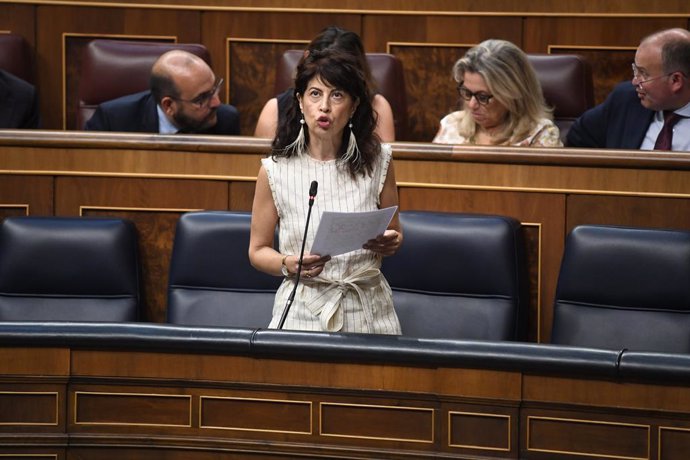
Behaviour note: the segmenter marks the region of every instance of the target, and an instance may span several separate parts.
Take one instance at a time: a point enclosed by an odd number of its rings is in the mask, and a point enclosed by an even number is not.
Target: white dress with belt
[[[390,286],[380,272],[381,257],[372,251],[361,249],[345,254],[333,256],[319,276],[313,279],[301,277],[294,300],[283,328],[292,330],[333,331],[389,334],[400,334],[400,325],[394,309]],[[381,154],[375,160],[372,175],[352,177],[346,168],[335,161],[319,161],[305,154],[289,158],[266,158],[261,161],[265,168],[279,219],[279,249],[282,254],[299,254],[308,210],[308,192],[312,181],[318,181],[318,193],[314,202],[304,251],[310,251],[323,211],[354,212],[372,211],[379,208],[379,199],[392,156],[390,145],[382,144]],[[287,277],[277,291],[273,311],[273,317],[269,327],[277,328],[288,297],[294,286],[294,277]]]

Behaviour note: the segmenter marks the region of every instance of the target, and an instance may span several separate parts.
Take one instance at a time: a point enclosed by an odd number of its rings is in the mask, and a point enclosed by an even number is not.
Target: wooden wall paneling
[[[428,189],[413,187],[400,187],[400,210],[432,210],[448,212],[462,212],[504,215],[514,217],[523,223],[529,267],[530,287],[530,319],[528,335],[530,341],[549,342],[552,318],[552,304],[555,293],[558,269],[563,248],[565,200],[560,194],[507,192],[485,190],[479,191],[458,189]]]
[[[78,37],[89,36],[93,38],[101,37],[112,38],[116,36],[123,38],[153,36],[151,37],[172,36],[179,42],[188,42],[195,43],[200,41],[200,12],[189,10],[131,8],[110,8],[42,5],[37,7],[36,21],[38,25],[36,43],[40,66],[38,77],[38,84],[41,88],[41,107],[51,108],[44,112],[43,127],[50,129],[63,129],[67,126],[66,113],[66,100],[73,96],[65,93],[68,76],[77,75],[75,57],[83,43],[80,39],[71,43],[70,37]]]
[[[571,231],[575,226],[586,224],[631,226],[635,227],[668,228],[690,230],[690,195],[686,194],[676,197],[648,197],[631,195],[627,196],[603,196],[582,194],[567,197],[567,207],[566,230]]]
[[[527,458],[540,459],[567,458],[573,456],[577,458],[589,457],[627,459],[649,459],[652,451],[652,425],[645,423],[639,423],[639,419],[633,420],[615,417],[607,417],[597,413],[579,412],[575,414],[569,412],[526,410],[523,420],[524,442],[521,454]]]
[[[431,142],[439,128],[441,119],[448,113],[462,109],[462,102],[456,91],[457,82],[453,79],[452,68],[454,64],[474,43],[462,45],[411,43],[394,43],[390,43],[389,52],[399,58],[403,62],[408,113],[408,120],[405,133],[400,140],[426,142]],[[439,72],[440,69],[448,69],[444,72]]]
[[[241,211],[251,211],[252,209],[254,194],[256,185],[256,181],[233,181],[228,183],[229,190],[228,195],[229,199],[228,206],[228,210]],[[259,169],[257,166],[257,175]]]
[[[2,433],[25,433],[30,430],[39,433],[65,433],[66,383],[36,384],[25,382],[21,384],[0,384],[0,405],[3,409],[0,413],[0,445],[2,445]]]
[[[166,318],[168,272],[176,222],[180,214],[187,211],[206,209],[213,210],[225,210],[228,202],[228,186],[221,181],[183,180],[166,180],[148,181],[144,179],[59,177],[56,182],[56,215],[74,215],[123,217],[133,220],[138,229],[144,293],[143,320],[158,322],[164,322]]]
[[[69,419],[70,431],[80,432],[99,431],[104,429],[101,425],[106,425],[108,430],[126,431],[132,426],[138,426],[142,431],[157,432],[175,432],[182,428],[191,428],[193,423],[192,410],[192,396],[187,394],[175,394],[181,392],[175,389],[163,391],[159,388],[134,387],[120,386],[93,386],[75,385],[70,390]]]
[[[521,46],[522,36],[522,22],[520,16],[494,15],[473,15],[469,13],[454,15],[403,15],[365,14],[363,18],[362,35],[367,51],[378,52],[386,52],[389,42],[416,43],[478,43],[489,38],[499,38],[511,41]]]
[[[0,460],[9,459],[13,460],[17,459],[26,460],[64,460],[66,457],[65,450],[57,448],[29,447],[25,448],[3,448],[0,454]]]
[[[629,46],[636,47],[642,38],[649,34],[662,29],[687,26],[687,18],[677,17],[656,17],[652,16],[630,17],[602,16],[586,16],[582,17],[552,16],[541,17],[537,16],[524,18],[524,40],[523,47],[526,52],[531,53],[546,52],[549,45],[616,46]]]
[[[632,78],[630,66],[634,58],[634,52],[642,38],[656,31],[668,28],[689,26],[687,18],[677,17],[557,17],[525,17],[524,22],[524,50],[529,53],[572,53],[581,54],[589,59],[592,66],[596,103],[600,103],[617,83]]]
[[[111,444],[100,447],[91,445],[87,447],[79,447],[75,446],[70,448],[68,460],[157,460],[161,459],[170,460],[217,460],[228,455],[233,455],[231,449],[210,449],[206,451],[191,450],[168,447],[143,448],[139,447],[114,446]],[[283,456],[266,456],[263,454],[256,454],[255,458],[262,460],[282,460]],[[241,453],[247,458],[253,458],[252,453]],[[81,439],[77,435],[75,439]]]
[[[33,58],[34,64],[34,82],[35,84],[36,57],[35,49],[36,41],[36,24],[34,19],[35,15],[35,6],[24,4],[5,4],[0,7],[2,14],[0,14],[0,33],[12,33],[22,36],[27,43]]]
[[[30,348],[14,347],[15,348],[5,347],[0,350],[0,381],[11,380],[17,376],[36,375],[41,379],[50,379],[66,377],[70,374],[70,354],[68,349],[60,348],[50,348],[36,347]]]
[[[23,37],[32,48],[35,44],[35,35],[36,25],[34,19],[36,6],[28,4],[10,4],[3,4],[1,8],[3,13],[0,17],[0,33],[13,33]]]
[[[146,440],[146,447],[161,446],[155,435],[179,435],[188,437],[186,443],[200,447],[205,443],[196,439],[225,439],[227,449],[240,445],[264,449],[272,443],[283,443],[282,451],[319,452],[325,458],[329,452],[346,452],[355,447],[366,458],[400,458],[393,453],[420,452],[418,458],[426,458],[427,452],[445,452],[451,458],[461,458],[462,453],[491,455],[498,450],[500,457],[516,458],[518,409],[520,373],[483,370],[422,368],[403,365],[293,361],[235,356],[174,354],[127,351],[78,350],[73,355],[73,373],[79,376],[79,383],[72,386],[73,398],[89,397],[88,411],[70,402],[70,429],[73,438],[83,436],[87,443],[104,442],[123,433],[148,433],[154,438]],[[162,423],[158,412],[175,413],[178,421],[184,418],[182,397],[192,396],[190,425]],[[490,434],[475,428],[477,424],[500,429]],[[102,375],[117,379],[117,385],[103,382]],[[201,377],[207,383],[196,389],[193,382]],[[98,439],[88,438],[87,433],[99,434]],[[140,414],[142,405],[152,414]],[[452,431],[445,427],[452,422]]]
[[[253,8],[274,9],[278,8],[297,10],[307,9],[324,11],[343,10],[358,10],[364,12],[387,12],[392,10],[425,13],[454,13],[458,11],[475,11],[501,13],[507,12],[520,14],[561,13],[581,14],[600,13],[620,14],[624,13],[635,14],[687,14],[687,4],[682,0],[667,0],[659,4],[651,4],[645,0],[612,0],[605,2],[583,2],[543,0],[529,3],[517,0],[495,0],[489,3],[478,4],[473,0],[428,0],[421,2],[410,0],[381,0],[375,3],[365,0],[343,0],[323,2],[323,0],[166,0],[163,5],[178,5],[191,7],[238,8],[249,9]],[[112,4],[120,5],[124,4],[160,6],[162,2],[151,0],[93,0],[88,3],[107,5]],[[14,0],[2,0],[11,4]],[[65,3],[57,0],[54,3]]]
[[[521,418],[521,437],[524,455],[530,459],[553,458],[554,454],[575,455],[584,454],[615,458],[680,459],[686,457],[690,424],[687,420],[669,420],[677,414],[690,408],[690,393],[684,385],[662,385],[648,386],[640,383],[588,380],[558,376],[525,375],[523,379],[524,408]],[[621,411],[611,411],[605,407],[618,407]],[[582,443],[583,436],[588,437],[588,442]]]
[[[302,43],[306,44],[322,29],[333,24],[360,33],[360,16],[353,14],[326,13],[322,14],[294,12],[287,13],[271,12],[230,12],[212,11],[203,13],[201,30],[203,43],[210,49],[216,73],[225,68],[226,90],[226,101],[236,106],[240,112],[241,134],[252,135],[261,109],[267,100],[274,96],[274,83],[275,67],[278,59],[284,50],[297,47]]]
[[[451,111],[458,110],[458,99],[452,74],[452,66],[468,48],[488,38],[502,38],[521,45],[522,27],[520,18],[504,16],[431,16],[365,15],[363,19],[363,38],[369,52],[386,52],[396,55],[402,62],[404,70],[408,115],[408,125],[398,140],[430,142],[438,130],[440,119]]]
[[[52,176],[11,175],[0,173],[0,219],[9,216],[26,215],[45,216],[54,214],[54,200],[53,189],[54,181]]]
[[[478,404],[468,404],[447,403],[443,405],[442,416],[446,419],[440,427],[447,428],[448,433],[443,433],[442,438],[449,451],[461,452],[468,455],[503,456],[510,458],[517,458],[519,443],[519,411],[517,407],[501,407]]]
[[[309,42],[304,40],[297,41],[289,40],[278,42],[271,40],[245,39],[227,38],[227,52],[228,98],[240,111],[241,135],[253,135],[259,115],[265,103],[277,94],[274,92],[276,62],[283,52],[289,49],[303,49]]]
[[[64,448],[67,444],[66,425],[67,382],[70,371],[70,355],[68,349],[62,348],[32,347],[7,347],[0,350],[0,458],[15,458],[21,453],[21,458],[64,459]]]

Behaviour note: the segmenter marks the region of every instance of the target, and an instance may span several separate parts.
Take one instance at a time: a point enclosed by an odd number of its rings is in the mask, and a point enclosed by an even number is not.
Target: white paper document
[[[398,207],[394,206],[375,211],[348,213],[331,212],[325,211],[322,216],[310,253],[315,254],[335,256],[359,249],[369,240],[383,233],[387,228]]]

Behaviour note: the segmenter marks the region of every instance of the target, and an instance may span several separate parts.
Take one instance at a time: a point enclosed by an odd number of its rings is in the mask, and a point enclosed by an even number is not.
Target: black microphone
[[[311,212],[315,197],[317,193],[318,185],[318,181],[312,181],[310,186],[309,193],[308,210],[302,244],[298,264],[295,281],[295,284],[288,298],[277,329],[282,329],[288,313],[294,299],[296,291],[301,275],[303,258],[310,219]]]

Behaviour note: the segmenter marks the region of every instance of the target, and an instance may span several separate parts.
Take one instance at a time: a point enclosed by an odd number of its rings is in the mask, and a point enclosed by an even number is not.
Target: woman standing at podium
[[[296,97],[278,128],[270,157],[263,159],[258,176],[253,206],[249,255],[252,265],[263,272],[286,277],[277,292],[270,327],[278,327],[289,296],[294,287],[308,210],[308,194],[312,181],[318,181],[319,189],[311,213],[300,280],[283,328],[302,330],[400,334],[400,325],[393,306],[391,289],[380,270],[382,256],[393,255],[403,241],[397,212],[385,233],[366,243],[362,249],[336,256],[308,254],[323,211],[344,212],[370,211],[397,205],[398,199],[390,146],[381,143],[374,133],[376,122],[367,82],[352,55],[338,50],[309,50],[298,66],[295,87]],[[273,249],[276,225],[279,229],[280,252]]]

